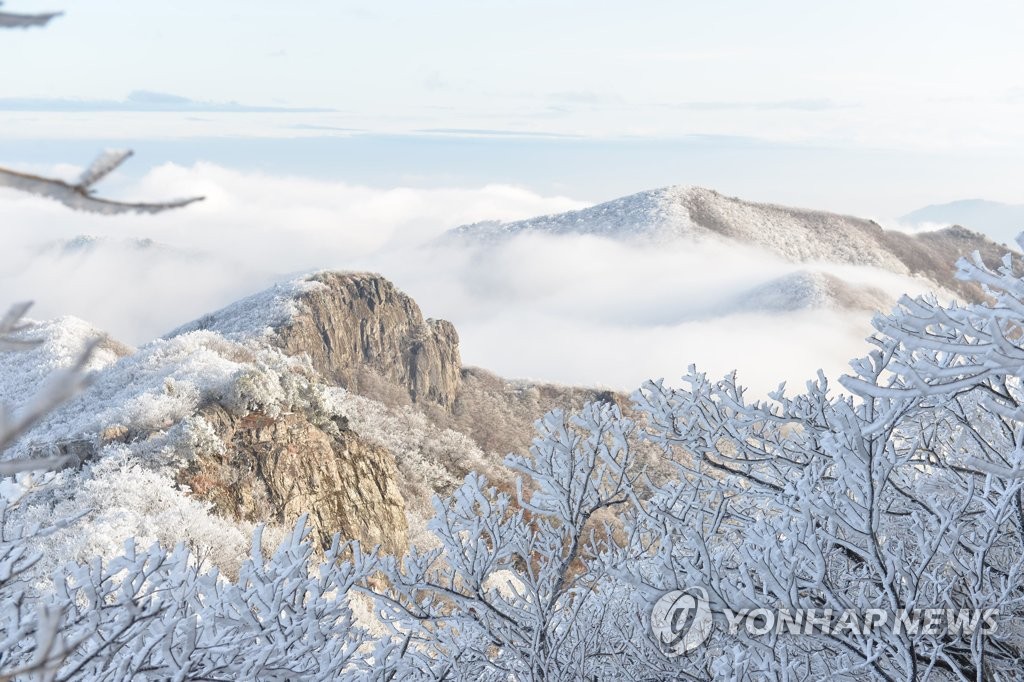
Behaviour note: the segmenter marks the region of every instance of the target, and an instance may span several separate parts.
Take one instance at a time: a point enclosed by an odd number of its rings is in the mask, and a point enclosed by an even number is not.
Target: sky
[[[86,141],[144,152],[174,147],[178,162],[211,161],[234,167],[304,174],[378,186],[511,183],[536,191],[564,193],[593,202],[664,184],[699,184],[751,198],[880,217],[900,216],[925,204],[979,197],[1020,204],[1024,191],[1014,174],[1024,149],[1023,43],[1024,5],[1014,2],[700,2],[512,1],[350,2],[335,0],[199,2],[11,0],[8,11],[66,10],[47,29],[4,33],[0,61],[31,68],[6,69],[0,94],[0,162],[81,163]],[[77,142],[75,159],[60,158],[56,141]]]
[[[111,218],[76,214],[52,202],[0,189],[0,225],[11,226],[0,254],[0,287],[10,299],[34,298],[38,317],[77,315],[130,344],[139,344],[284,277],[319,269],[367,269],[381,272],[411,294],[429,316],[451,319],[460,330],[464,360],[512,376],[630,389],[649,376],[679,377],[691,361],[719,376],[738,366],[747,382],[767,391],[783,379],[800,382],[824,366],[833,377],[864,350],[871,317],[806,311],[774,316],[734,311],[736,295],[794,273],[797,266],[735,248],[726,253],[711,245],[645,250],[588,239],[517,239],[485,256],[422,246],[455,225],[490,219],[512,220],[572,209],[673,183],[709,187],[735,197],[856,214],[885,224],[922,206],[973,197],[1024,204],[1020,170],[1024,146],[1023,4],[1015,2],[640,2],[497,0],[368,3],[337,0],[178,2],[91,0],[8,0],[6,12],[65,11],[48,28],[0,32],[0,166],[72,179],[102,148],[132,148],[136,156],[100,186],[103,196],[136,200],[205,195],[207,201],[167,215]],[[921,284],[887,279],[881,286],[893,296]],[[878,283],[880,272],[843,275]]]

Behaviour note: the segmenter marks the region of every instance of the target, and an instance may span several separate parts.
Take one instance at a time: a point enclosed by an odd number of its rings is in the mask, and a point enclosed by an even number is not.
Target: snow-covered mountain
[[[41,419],[4,455],[4,460],[67,455],[69,467],[52,475],[48,495],[18,509],[20,521],[83,516],[86,523],[49,536],[41,571],[66,560],[113,555],[125,536],[172,545],[182,541],[203,549],[218,566],[233,571],[245,553],[254,523],[289,526],[305,512],[315,539],[328,546],[334,532],[400,553],[431,512],[433,495],[450,493],[470,470],[489,472],[507,451],[525,449],[534,435],[532,421],[553,407],[573,409],[594,398],[615,399],[610,393],[503,380],[483,370],[462,367],[455,328],[444,320],[425,319],[416,303],[379,274],[323,272],[279,284],[185,325],[134,350],[73,316],[26,324],[17,340],[37,342],[24,351],[0,353],[0,405],[22,409],[51,375],[74,364],[90,341],[100,340],[87,367],[92,376],[87,389]],[[20,495],[16,485],[0,484],[0,498]]]
[[[756,287],[736,298],[734,310],[740,312],[757,312],[782,313],[813,309],[827,308],[869,312],[885,308],[891,301],[885,290],[870,285],[849,283],[833,275],[825,273],[800,270],[783,276]]]
[[[656,243],[701,242],[717,239],[759,248],[793,263],[812,263],[877,268],[897,275],[925,277],[936,285],[972,298],[980,292],[954,278],[954,261],[978,249],[988,259],[1000,258],[1005,249],[983,235],[958,226],[915,235],[885,230],[872,220],[816,210],[749,202],[701,187],[673,186],[639,193],[583,209],[516,222],[482,222],[455,228],[444,237],[447,242],[487,246],[522,234],[587,235],[627,241],[652,241]],[[812,299],[827,300],[824,280],[818,279]],[[800,288],[807,289],[808,280],[800,281]]]

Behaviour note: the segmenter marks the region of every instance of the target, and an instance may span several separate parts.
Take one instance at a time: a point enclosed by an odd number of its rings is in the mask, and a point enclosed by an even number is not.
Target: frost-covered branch
[[[129,150],[108,150],[99,156],[75,183],[0,168],[0,185],[56,200],[72,209],[103,214],[142,213],[152,214],[186,206],[204,199],[199,197],[151,203],[141,202],[125,202],[103,199],[95,196],[93,186],[100,180],[118,167],[134,153]]]
[[[64,14],[61,12],[55,12],[31,14],[23,14],[0,11],[0,28],[26,28],[40,26],[45,26],[53,19]],[[0,5],[4,4],[0,1]]]
[[[95,341],[85,347],[71,366],[53,373],[44,385],[15,412],[5,405],[0,405],[0,453],[7,449],[17,438],[29,430],[34,424],[83,388],[88,381],[86,367],[96,346]],[[32,303],[23,303],[13,306],[0,320],[0,352],[24,350],[35,346],[39,342],[20,338],[14,334],[25,329],[22,319]],[[25,460],[14,462],[0,462],[0,477],[26,471],[60,468],[67,458],[46,458],[35,460]]]

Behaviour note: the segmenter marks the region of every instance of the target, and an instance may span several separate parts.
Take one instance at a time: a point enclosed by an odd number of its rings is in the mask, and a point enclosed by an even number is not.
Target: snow
[[[15,334],[14,338],[23,341],[33,340],[42,341],[39,345],[28,350],[17,352],[0,352],[0,402],[15,408],[24,403],[52,372],[72,366],[91,340],[106,337],[104,333],[82,320],[71,316],[65,316],[53,320],[45,321],[26,320],[26,329]],[[112,365],[118,358],[114,344],[105,344],[95,350],[87,367],[92,372]]]
[[[865,220],[826,212],[747,202],[704,188],[688,186],[672,186],[639,193],[580,210],[514,222],[487,222],[459,227],[449,233],[449,239],[471,239],[487,242],[530,231],[554,234],[587,234],[622,239],[648,239],[657,240],[725,238],[762,246],[789,260],[797,262],[820,261],[880,267],[903,275],[909,271],[900,260],[879,245],[875,232],[881,228]]]
[[[448,234],[458,237],[470,237],[480,239],[498,239],[526,231],[535,231],[553,234],[584,234],[620,238],[666,238],[676,235],[699,236],[709,234],[708,230],[692,222],[686,200],[679,200],[689,191],[696,188],[671,187],[639,193],[583,209],[513,222],[488,221],[456,228]]]
[[[232,341],[213,331],[197,331],[156,340],[119,359],[113,351],[100,349],[91,362],[92,380],[87,389],[48,414],[4,454],[6,458],[47,455],[59,448],[75,444],[87,459],[81,468],[70,468],[51,475],[47,491],[22,504],[11,518],[28,525],[84,515],[82,520],[49,536],[42,546],[43,560],[35,570],[41,576],[67,559],[85,561],[94,555],[109,558],[121,550],[123,538],[134,537],[144,544],[158,541],[166,547],[183,541],[227,571],[237,567],[246,551],[253,526],[215,516],[206,504],[193,499],[174,479],[175,472],[194,455],[224,447],[198,412],[203,404],[215,400],[230,410],[259,409],[270,415],[309,406],[318,400],[318,385],[310,385],[311,370],[303,359],[292,358],[264,344]],[[0,354],[0,396],[17,405],[49,372],[72,364],[88,341],[102,333],[75,317],[34,323],[19,335],[42,340],[40,345],[27,351]],[[2,497],[12,500],[39,482],[24,476],[17,482],[6,480]]]
[[[165,339],[198,330],[208,330],[216,332],[225,338],[239,340],[266,337],[274,329],[286,325],[299,311],[297,298],[302,294],[324,288],[324,284],[309,279],[310,275],[284,282],[237,301],[220,310],[206,315],[167,334]]]
[[[730,311],[743,312],[762,312],[781,313],[813,309],[849,309],[871,311],[888,308],[896,297],[877,287],[845,282],[841,279],[821,272],[800,270],[769,281],[746,292],[736,300]]]
[[[192,413],[205,397],[224,395],[233,380],[247,364],[243,359],[252,352],[211,332],[197,332],[170,340],[158,340],[144,346],[135,353],[107,366],[95,374],[90,387],[44,419],[15,446],[14,454],[25,454],[54,443],[82,439],[95,440],[106,427],[122,426],[137,434],[148,434],[166,429]],[[21,367],[11,367],[5,376],[17,376],[18,371],[33,372],[32,357],[23,357]],[[79,330],[56,325],[55,340],[61,340]],[[4,394],[22,390],[15,381],[9,384],[5,379]],[[67,363],[67,356],[60,356],[60,361]]]

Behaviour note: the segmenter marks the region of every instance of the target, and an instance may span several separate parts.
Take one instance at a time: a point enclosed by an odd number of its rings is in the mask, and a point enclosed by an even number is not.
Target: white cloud
[[[742,382],[759,391],[771,390],[784,379],[801,386],[821,367],[833,378],[848,369],[848,361],[867,351],[864,339],[870,332],[871,311],[810,309],[768,313],[745,310],[742,304],[750,290],[803,270],[829,273],[854,286],[879,288],[894,301],[902,292],[921,293],[928,287],[923,281],[872,268],[826,264],[792,264],[759,249],[714,240],[667,245],[624,244],[597,237],[523,234],[508,242],[481,252],[450,249],[410,252],[385,251],[369,261],[415,297],[428,314],[450,318],[459,329],[464,362],[510,376],[631,390],[648,378],[677,379],[691,363],[717,377],[738,368]]]
[[[332,182],[237,172],[206,164],[188,168],[170,165],[156,169],[136,183],[112,177],[109,194],[140,199],[206,194],[208,200],[189,209],[152,217],[112,217],[77,214],[41,199],[9,192],[0,193],[0,224],[10,226],[8,246],[0,256],[0,284],[10,300],[35,297],[38,317],[76,314],[130,343],[140,343],[294,272],[324,268],[377,270],[415,297],[427,316],[451,319],[460,331],[464,361],[507,375],[628,389],[651,377],[677,378],[691,362],[717,376],[738,367],[743,381],[762,391],[785,379],[803,381],[823,366],[832,377],[845,369],[848,358],[864,353],[869,313],[807,310],[776,314],[740,312],[736,304],[747,291],[794,272],[798,267],[755,249],[714,241],[653,247],[594,238],[523,235],[489,251],[422,246],[452,226],[485,219],[515,219],[578,208],[584,204],[562,197],[545,197],[514,187],[495,185],[471,189],[378,189]],[[892,295],[921,288],[921,283],[873,270],[816,266],[852,282],[882,287]],[[90,248],[58,249],[44,245],[85,233],[107,239]],[[137,244],[139,238],[153,238],[155,245]]]
[[[512,186],[494,185],[471,189],[378,189],[342,183],[234,172],[204,163],[188,168],[171,165],[156,168],[136,183],[115,177],[105,182],[104,194],[141,200],[203,194],[207,200],[186,210],[153,216],[99,216],[71,212],[59,204],[9,190],[0,191],[0,225],[7,227],[7,241],[0,255],[0,281],[9,299],[33,298],[37,301],[36,316],[71,314],[83,317],[130,343],[139,343],[261,287],[286,274],[304,270],[353,267],[374,252],[427,241],[454,225],[486,219],[517,219],[578,208],[585,204],[562,197],[544,197]],[[68,253],[45,246],[86,233],[108,240],[93,249]],[[162,248],[139,249],[131,240],[151,238]],[[63,176],[74,176],[73,167],[48,169]]]

